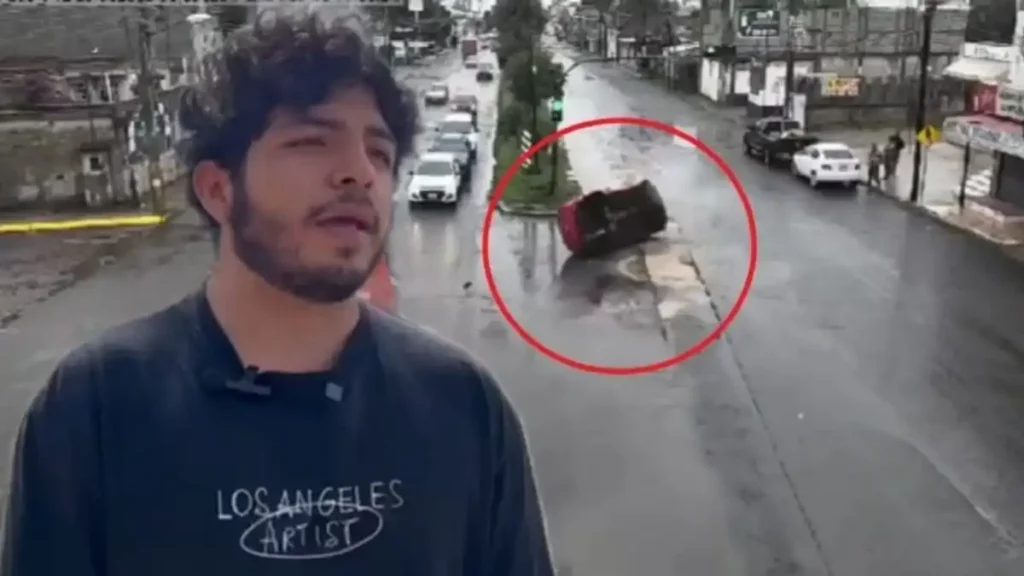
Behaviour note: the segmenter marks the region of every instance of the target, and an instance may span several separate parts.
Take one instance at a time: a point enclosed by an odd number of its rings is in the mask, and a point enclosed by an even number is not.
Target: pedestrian
[[[195,292],[169,307],[108,332],[64,358],[28,409],[17,438],[6,515],[2,576],[169,576],[377,574],[551,576],[553,572],[530,461],[520,421],[490,374],[467,352],[398,317],[375,309],[355,296],[384,252],[399,167],[412,151],[418,103],[345,20],[324,21],[309,13],[265,18],[235,32],[210,62],[212,73],[185,94],[180,118],[193,137],[187,159],[191,203],[211,226],[217,260],[207,280]]]
[[[872,144],[868,157],[868,187],[880,187],[881,185],[880,173],[883,160],[882,153],[877,144]]]
[[[905,143],[898,132],[894,132],[890,137],[884,151],[884,155],[885,173],[884,177],[887,181],[892,179],[896,172],[901,154],[905,147]]]

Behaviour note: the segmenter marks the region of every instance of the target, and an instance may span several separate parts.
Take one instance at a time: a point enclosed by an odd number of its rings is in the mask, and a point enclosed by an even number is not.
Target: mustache
[[[356,219],[366,227],[367,231],[376,234],[381,230],[381,217],[368,192],[363,190],[351,189],[342,191],[330,202],[322,204],[312,209],[307,216],[307,221],[313,223],[326,219],[340,217],[346,217]]]

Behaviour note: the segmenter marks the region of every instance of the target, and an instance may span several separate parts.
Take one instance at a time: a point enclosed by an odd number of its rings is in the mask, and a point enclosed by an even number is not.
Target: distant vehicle
[[[472,166],[470,151],[470,144],[468,140],[464,135],[458,134],[448,134],[442,135],[433,142],[428,152],[432,152],[451,154],[459,164],[462,171],[462,175],[464,180],[469,178]]]
[[[464,37],[461,41],[461,54],[464,61],[467,61],[468,59],[477,55],[479,50],[479,40],[475,37]]]
[[[743,136],[743,149],[747,155],[761,159],[767,165],[773,165],[778,162],[791,160],[793,153],[818,142],[818,138],[806,135],[800,122],[779,117],[767,117],[759,120],[749,126]]]
[[[839,184],[851,188],[856,186],[861,180],[860,174],[861,168],[860,161],[847,145],[840,143],[816,143],[797,152],[793,156],[791,164],[792,171],[797,177],[806,179],[812,188],[817,188],[821,184],[832,183]]]
[[[421,157],[417,166],[412,173],[412,178],[408,187],[408,201],[415,203],[438,202],[446,204],[455,204],[458,200],[461,189],[463,183],[458,163],[452,154],[435,152],[425,154]]]
[[[447,85],[443,83],[435,83],[426,91],[424,99],[426,105],[443,105],[447,103],[449,99],[449,89]]]
[[[458,94],[451,98],[451,104],[450,108],[452,112],[461,112],[471,114],[476,114],[478,107],[478,101],[476,96],[467,94]]]
[[[481,62],[476,73],[476,78],[478,82],[489,82],[494,80],[495,78],[496,67],[491,62]]]
[[[461,112],[448,114],[438,126],[436,131],[441,135],[456,134],[464,136],[469,143],[470,147],[470,159],[475,160],[477,153],[478,135],[473,115]]]

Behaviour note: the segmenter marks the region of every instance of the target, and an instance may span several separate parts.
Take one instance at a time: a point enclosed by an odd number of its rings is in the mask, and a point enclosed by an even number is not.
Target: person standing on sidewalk
[[[868,181],[867,183],[869,188],[881,188],[881,171],[883,160],[883,156],[877,144],[872,144],[868,156],[868,164],[867,168],[868,174]]]
[[[110,331],[64,358],[28,408],[15,443],[0,567],[1,576],[263,576],[408,575],[553,576],[553,566],[521,421],[489,371],[460,347],[362,301],[356,294],[384,255],[399,167],[412,151],[419,103],[348,21],[305,13],[264,18],[233,33],[213,57],[204,82],[187,90],[180,112],[182,126],[192,135],[188,157],[190,202],[211,226],[217,261],[207,281],[178,303]]]
[[[898,132],[895,132],[889,139],[884,152],[885,173],[884,178],[887,181],[891,180],[896,172],[901,154],[905,147],[905,143]]]

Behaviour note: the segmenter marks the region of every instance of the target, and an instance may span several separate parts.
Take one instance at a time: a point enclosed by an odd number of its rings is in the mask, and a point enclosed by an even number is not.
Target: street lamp
[[[912,187],[910,194],[910,203],[917,204],[921,194],[922,161],[923,145],[919,136],[925,126],[926,120],[926,102],[928,91],[928,79],[934,17],[938,6],[943,0],[924,0],[921,10],[923,15],[922,31],[923,37],[919,57],[919,81],[916,114],[914,126],[914,137],[915,143],[913,165]]]

